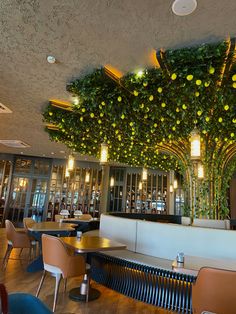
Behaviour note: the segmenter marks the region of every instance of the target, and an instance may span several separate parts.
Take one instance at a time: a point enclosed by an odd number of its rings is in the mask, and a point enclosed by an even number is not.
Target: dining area
[[[75,231],[76,225],[60,222],[44,222],[38,223],[33,221],[32,219],[26,218],[24,222],[25,228],[20,228],[16,229],[10,221],[6,221],[6,236],[8,245],[2,263],[2,270],[5,275],[9,267],[8,262],[12,259],[11,255],[15,256],[14,251],[20,251],[18,262],[22,263],[23,249],[28,252],[28,264],[23,271],[34,275],[39,271],[43,273],[38,286],[36,297],[38,297],[41,289],[44,289],[43,283],[48,273],[55,277],[55,290],[52,285],[51,290],[54,290],[54,294],[52,312],[56,311],[58,295],[61,279],[64,281],[64,293],[66,293],[67,279],[84,275],[81,285],[69,290],[69,298],[74,301],[88,302],[96,299],[100,297],[100,291],[90,286],[90,266],[87,262],[87,254],[93,252],[125,249],[126,246],[116,241],[97,236],[83,236],[81,231]],[[33,257],[31,254],[32,247],[34,251]],[[71,236],[74,231],[77,236]]]

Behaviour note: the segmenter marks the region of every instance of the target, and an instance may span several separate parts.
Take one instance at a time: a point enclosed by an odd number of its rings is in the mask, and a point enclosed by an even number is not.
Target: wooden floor
[[[76,302],[70,300],[67,293],[60,292],[58,302],[56,313],[65,314],[101,314],[129,314],[133,313],[144,314],[154,313],[163,314],[170,314],[174,312],[164,310],[132,299],[115,292],[92,281],[92,286],[101,291],[101,295],[99,299],[93,301],[88,303]],[[41,272],[33,273],[27,273],[26,268],[28,261],[28,252],[26,248],[21,255],[21,260],[19,260],[19,249],[14,249],[5,272],[0,271],[0,282],[5,284],[9,293],[14,292],[23,292],[35,294],[38,286],[41,275]],[[46,304],[51,308],[52,308],[55,279],[50,276],[46,277],[46,278],[39,297]],[[5,229],[0,228],[0,262],[1,266],[6,247]],[[79,285],[81,281],[81,278],[75,278],[68,280],[67,291]],[[61,284],[61,290],[63,290],[63,284]]]

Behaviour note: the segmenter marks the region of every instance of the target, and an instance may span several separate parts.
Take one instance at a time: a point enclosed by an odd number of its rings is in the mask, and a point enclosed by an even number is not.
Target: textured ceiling
[[[47,134],[44,130],[41,113],[50,98],[69,100],[69,95],[65,89],[66,83],[72,79],[85,74],[97,67],[110,64],[125,72],[151,65],[149,56],[152,49],[170,48],[193,45],[197,43],[212,42],[223,39],[227,36],[236,37],[236,0],[198,0],[198,7],[194,13],[185,17],[179,17],[173,14],[171,10],[172,1],[167,0],[24,0],[0,0],[0,102],[9,107],[13,112],[12,114],[0,114],[0,139],[19,139],[29,144],[31,148],[19,149],[7,148],[0,144],[0,152],[18,153],[22,152],[27,155],[54,157],[62,158],[65,154],[59,152],[65,150],[64,145],[50,142]],[[46,59],[47,55],[53,55],[59,61],[55,64],[47,64]]]

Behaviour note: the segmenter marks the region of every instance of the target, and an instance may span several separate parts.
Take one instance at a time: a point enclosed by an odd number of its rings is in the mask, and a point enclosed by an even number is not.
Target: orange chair
[[[17,231],[14,226],[12,222],[8,220],[5,221],[6,229],[6,234],[8,242],[8,246],[3,260],[3,269],[5,269],[7,265],[11,252],[13,248],[22,248],[20,249],[28,248],[29,250],[29,260],[31,257],[31,252],[33,247],[34,252],[36,249],[36,241],[30,239],[24,228],[22,231]]]
[[[220,269],[204,267],[200,269],[196,282],[193,284],[192,293],[192,302],[193,314],[200,314],[206,312],[221,314],[236,314],[236,300],[235,296],[236,284],[236,271],[231,271]]]
[[[79,255],[73,255],[74,251],[70,250],[64,243],[61,239],[50,235],[42,234],[42,251],[43,255],[44,271],[37,291],[36,296],[38,297],[40,291],[45,278],[47,272],[51,273],[56,278],[56,282],[54,296],[53,308],[53,312],[55,311],[56,307],[57,300],[60,282],[62,276],[65,280],[64,291],[66,291],[67,278],[74,277],[86,274],[86,265],[84,257]],[[88,288],[86,294],[86,301],[88,301]]]

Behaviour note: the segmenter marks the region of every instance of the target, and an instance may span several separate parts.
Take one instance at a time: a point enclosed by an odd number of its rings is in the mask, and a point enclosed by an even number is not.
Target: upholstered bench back
[[[142,221],[137,221],[137,237],[136,252],[139,253],[167,259],[175,259],[178,252],[183,252],[187,255],[205,257],[205,258],[228,259],[226,258],[236,259],[236,251],[235,247],[236,239],[236,231],[215,229],[194,227],[188,226]]]
[[[194,218],[192,225],[193,226],[207,228],[225,229],[230,229],[230,221],[228,220],[222,220],[206,219],[202,219]]]
[[[131,219],[121,218],[102,214],[100,218],[100,230],[99,234],[100,236],[109,238],[117,241],[126,245],[128,250],[133,251],[135,251],[136,247],[136,238],[137,224],[137,220]]]

